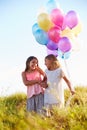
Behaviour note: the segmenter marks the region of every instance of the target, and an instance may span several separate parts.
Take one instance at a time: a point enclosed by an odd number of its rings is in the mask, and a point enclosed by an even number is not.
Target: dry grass
[[[69,103],[66,107],[62,109],[54,108],[52,113],[54,114],[49,118],[45,117],[46,116],[35,114],[37,113],[32,113],[26,112],[26,95],[24,94],[17,94],[6,97],[1,97],[0,100],[0,130],[87,130],[87,87],[76,87],[75,90],[76,90],[76,94],[71,98]],[[70,94],[68,90],[65,90],[65,99],[66,103],[69,98]]]

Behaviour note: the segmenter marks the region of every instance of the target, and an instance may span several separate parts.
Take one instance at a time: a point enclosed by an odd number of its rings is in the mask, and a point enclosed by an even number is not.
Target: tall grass
[[[87,130],[87,87],[76,87],[75,90],[76,90],[76,94],[71,98],[68,105],[64,108],[60,109],[56,107],[54,108],[52,112],[54,114],[49,118],[48,118],[42,115],[39,115],[35,113],[30,113],[26,111],[26,95],[22,93],[11,95],[12,96],[2,97],[0,99],[0,130]],[[65,90],[65,102],[66,104],[70,96],[70,92],[67,90]]]

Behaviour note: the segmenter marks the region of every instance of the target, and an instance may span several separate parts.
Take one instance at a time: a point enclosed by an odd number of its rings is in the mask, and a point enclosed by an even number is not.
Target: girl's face
[[[32,59],[30,62],[29,66],[30,70],[35,70],[36,69],[38,65],[38,61],[36,59]]]
[[[52,68],[51,67],[52,61],[48,59],[45,59],[45,64],[48,69]]]

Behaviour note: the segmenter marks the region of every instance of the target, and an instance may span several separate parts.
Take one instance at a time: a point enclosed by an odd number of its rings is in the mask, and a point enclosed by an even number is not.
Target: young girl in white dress
[[[44,104],[46,108],[49,107],[47,108],[52,108],[52,106],[58,105],[60,107],[62,106],[63,108],[64,104],[64,87],[62,85],[62,79],[64,79],[64,80],[68,86],[70,90],[70,91],[73,95],[75,93],[71,86],[71,84],[69,80],[65,75],[61,67],[57,58],[52,54],[51,54],[45,57],[45,64],[47,68],[45,71],[45,72],[47,76],[48,89],[47,87],[44,94]]]

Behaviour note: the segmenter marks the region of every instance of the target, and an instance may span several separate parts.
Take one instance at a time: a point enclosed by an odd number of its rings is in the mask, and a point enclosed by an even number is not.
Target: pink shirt
[[[33,85],[29,86],[31,85],[27,86],[27,97],[29,98],[33,96],[34,95],[36,95],[44,92],[44,90],[39,84],[35,84]],[[31,73],[26,73],[26,77],[28,81],[35,80],[42,80],[42,75],[37,71],[35,71]]]

